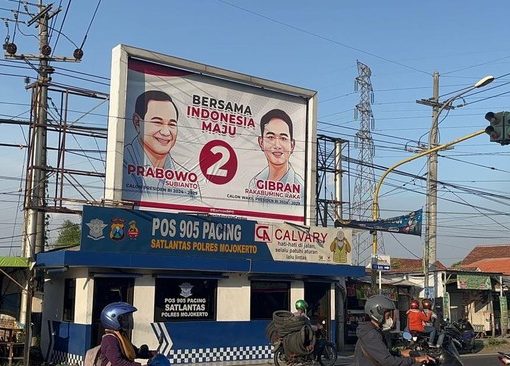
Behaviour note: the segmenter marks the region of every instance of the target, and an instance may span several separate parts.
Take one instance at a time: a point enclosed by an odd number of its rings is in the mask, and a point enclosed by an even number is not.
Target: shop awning
[[[43,269],[80,267],[95,268],[112,268],[138,270],[142,269],[151,270],[179,270],[221,272],[232,272],[266,274],[281,274],[292,275],[297,277],[302,276],[343,277],[347,276],[358,277],[365,275],[365,268],[360,266],[338,265],[297,262],[284,262],[243,259],[219,258],[188,256],[160,256],[148,254],[132,253],[103,253],[63,250],[58,251],[39,253],[36,258],[36,267]]]
[[[22,257],[11,257],[1,256],[0,259],[0,267],[19,268],[27,268],[28,266],[28,258]]]

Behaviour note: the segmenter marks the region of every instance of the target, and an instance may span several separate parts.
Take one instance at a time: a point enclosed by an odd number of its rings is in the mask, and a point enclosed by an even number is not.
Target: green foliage
[[[507,344],[508,343],[506,339],[502,338],[498,338],[494,337],[496,338],[489,338],[487,342],[488,345],[493,346],[498,346],[503,344]]]
[[[459,261],[455,263],[454,262],[451,266],[451,268],[460,268],[462,261],[463,260]]]
[[[59,247],[77,245],[80,243],[81,232],[80,225],[69,220],[65,220],[60,227],[57,239],[54,244],[55,247]]]

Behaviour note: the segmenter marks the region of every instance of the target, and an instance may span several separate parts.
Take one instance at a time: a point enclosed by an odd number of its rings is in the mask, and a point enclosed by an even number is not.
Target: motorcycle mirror
[[[405,340],[409,341],[413,338],[412,337],[411,333],[410,333],[406,331],[404,331],[402,335],[402,336]]]

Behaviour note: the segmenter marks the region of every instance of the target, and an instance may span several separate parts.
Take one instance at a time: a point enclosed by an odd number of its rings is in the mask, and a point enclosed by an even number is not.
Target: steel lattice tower
[[[358,75],[355,80],[355,91],[359,91],[360,95],[360,102],[356,105],[355,114],[355,119],[358,118],[360,122],[360,128],[356,134],[355,139],[354,147],[358,149],[358,161],[355,178],[354,194],[352,207],[353,217],[355,220],[372,221],[372,211],[373,195],[376,183],[373,162],[375,150],[371,132],[375,125],[375,121],[373,115],[371,105],[374,99],[373,90],[370,78],[371,76],[371,69],[366,65],[357,60]],[[357,264],[367,264],[371,257],[372,237],[368,231],[360,231],[352,237],[354,242],[353,249],[353,261]],[[384,252],[384,248],[382,240],[382,236],[378,233],[378,247],[380,252]]]

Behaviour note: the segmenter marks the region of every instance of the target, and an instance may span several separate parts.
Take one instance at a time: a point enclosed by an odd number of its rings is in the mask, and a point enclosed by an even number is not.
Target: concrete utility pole
[[[436,150],[428,156],[427,192],[426,201],[426,216],[425,239],[425,244],[423,260],[425,297],[429,298],[429,272],[432,266],[434,266],[437,259],[436,249],[437,227],[437,172],[438,154]],[[429,136],[428,150],[438,145],[438,141],[439,93],[439,73],[434,71],[433,78],[433,97],[431,98],[432,112],[432,125]]]
[[[25,198],[26,215],[23,254],[32,263],[36,254],[44,249],[45,225],[45,216],[41,208],[46,207],[46,174],[45,169],[46,165],[47,125],[47,86],[49,75],[48,60],[44,54],[48,52],[48,13],[42,4],[40,13],[31,19],[38,22],[39,30],[39,49],[40,53],[39,59],[38,77],[32,97],[32,108],[35,124],[33,128],[32,149],[33,155],[30,159],[33,163],[28,172],[27,183],[27,190]],[[20,312],[20,322],[26,325],[26,329],[29,329],[31,310],[31,274],[29,276],[25,290],[22,294]]]
[[[473,90],[487,85],[493,81],[494,77],[489,75],[481,79],[473,85],[463,89],[458,93],[443,102],[439,102],[439,73],[434,71],[433,78],[433,97],[429,99],[416,100],[419,103],[433,107],[432,120],[432,124],[429,135],[428,151],[431,151],[428,160],[427,189],[426,219],[424,256],[423,261],[425,297],[430,297],[437,295],[429,293],[429,274],[437,259],[437,175],[438,161],[437,150],[433,149],[438,146],[439,141],[438,134],[438,121],[442,111],[455,108],[452,104],[456,99]],[[437,290],[436,286],[437,282],[435,278],[434,283],[434,289]]]
[[[30,64],[30,61],[38,61],[38,68],[31,66],[38,71],[38,77],[36,82],[27,86],[26,89],[32,89],[32,100],[29,151],[27,165],[25,195],[24,205],[25,213],[25,221],[22,248],[23,256],[27,258],[30,265],[27,271],[26,280],[21,296],[19,320],[25,327],[24,365],[29,365],[29,351],[31,344],[31,323],[32,301],[34,282],[34,268],[35,255],[44,250],[45,240],[45,217],[47,205],[46,198],[47,181],[48,177],[47,154],[48,100],[48,86],[51,80],[51,75],[54,70],[50,65],[50,61],[80,61],[83,55],[81,48],[76,49],[73,54],[73,58],[67,57],[53,57],[49,42],[48,23],[51,18],[60,12],[60,8],[52,12],[52,4],[44,5],[41,0],[38,5],[33,4],[29,5],[38,7],[38,12],[25,23],[28,27],[37,24],[39,31],[39,53],[35,55],[27,54],[17,54],[17,46],[12,41],[4,43],[5,57],[18,60],[23,60]]]

